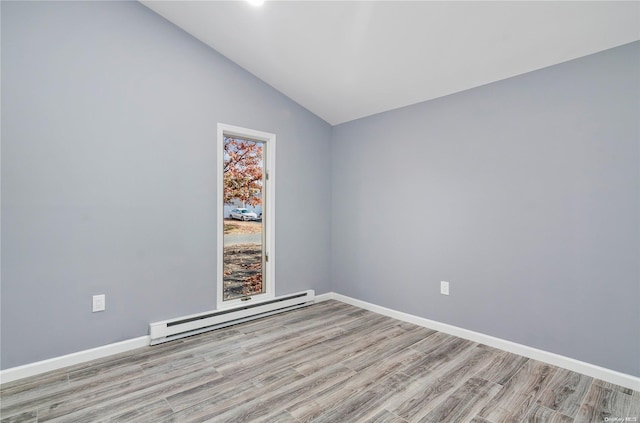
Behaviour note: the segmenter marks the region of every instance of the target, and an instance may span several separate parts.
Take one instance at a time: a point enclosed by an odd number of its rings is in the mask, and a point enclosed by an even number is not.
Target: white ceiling
[[[256,8],[243,1],[164,1],[142,0],[144,4],[333,125],[457,92],[590,54],[640,39],[640,2],[582,1],[509,2],[365,1],[266,1],[262,7]]]

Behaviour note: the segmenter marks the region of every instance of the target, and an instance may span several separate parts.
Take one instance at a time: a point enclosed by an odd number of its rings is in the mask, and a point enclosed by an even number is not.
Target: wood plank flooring
[[[424,422],[471,422],[475,423],[530,422],[587,423],[619,420],[640,421],[640,393],[602,381],[449,335],[399,321],[335,301],[327,301],[304,308],[157,346],[147,347],[3,385],[0,389],[0,422],[178,422],[366,422],[389,423]]]

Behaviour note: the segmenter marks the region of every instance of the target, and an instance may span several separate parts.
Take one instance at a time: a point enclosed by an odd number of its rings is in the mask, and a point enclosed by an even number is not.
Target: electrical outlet
[[[445,281],[441,281],[440,284],[440,293],[443,295],[449,295],[449,282]]]
[[[98,295],[94,295],[93,298],[93,303],[92,312],[95,312],[104,311],[106,307],[106,301],[105,294],[102,294]]]

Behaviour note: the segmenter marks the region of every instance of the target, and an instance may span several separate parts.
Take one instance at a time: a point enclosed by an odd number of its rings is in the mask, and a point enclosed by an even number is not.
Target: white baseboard
[[[319,295],[315,295],[314,302],[318,303],[330,300],[335,299],[336,294],[334,292],[331,292],[322,294]]]
[[[62,356],[57,357],[24,365],[7,369],[0,371],[0,384],[6,383],[73,365],[80,364],[88,361],[105,357],[149,345],[150,339],[149,335],[127,340]]]
[[[322,301],[333,299],[383,315],[445,333],[475,342],[481,343],[486,345],[576,372],[631,389],[640,391],[640,378],[553,353],[531,347],[488,335],[401,312],[332,292],[315,298],[322,297]]]
[[[560,355],[495,337],[405,313],[349,297],[338,293],[331,292],[315,296],[315,302],[321,302],[329,300],[336,300],[383,315],[476,342],[563,368],[635,390],[640,392],[640,378]],[[0,384],[10,382],[50,371],[131,350],[149,345],[150,336],[144,336],[62,356],[0,371]]]
[[[47,372],[105,357],[150,345],[151,338],[149,335],[127,340],[103,346],[73,353],[66,355],[11,368],[0,370],[0,385],[28,377],[38,375]],[[333,298],[330,293],[314,297],[314,302],[320,302],[325,301]]]

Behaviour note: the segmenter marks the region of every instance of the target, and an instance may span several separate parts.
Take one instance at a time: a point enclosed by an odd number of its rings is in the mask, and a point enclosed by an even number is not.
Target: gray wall
[[[319,294],[331,290],[388,307],[529,345],[631,374],[640,375],[640,308],[640,185],[639,72],[640,42],[448,97],[348,123],[333,128],[138,3],[14,3],[2,1],[2,203],[1,368],[6,368],[148,334],[148,322],[215,308],[215,150],[217,121],[278,134],[277,226],[277,295],[314,287]],[[91,294],[107,293],[107,313],[90,313]],[[438,295],[439,280],[451,281],[451,297]]]
[[[329,290],[330,204],[330,125],[136,2],[75,2],[15,3],[2,1],[2,239],[1,368],[7,368],[148,334],[148,322],[215,309],[216,205],[216,123],[220,122],[276,133],[277,147],[276,294],[315,288],[319,294]],[[91,314],[91,295],[106,293],[107,312]]]
[[[395,309],[546,350],[640,377],[640,159],[639,99],[640,43],[636,43],[436,100],[354,121],[332,128],[332,285],[336,292]],[[451,282],[451,296],[439,295],[440,280]]]

